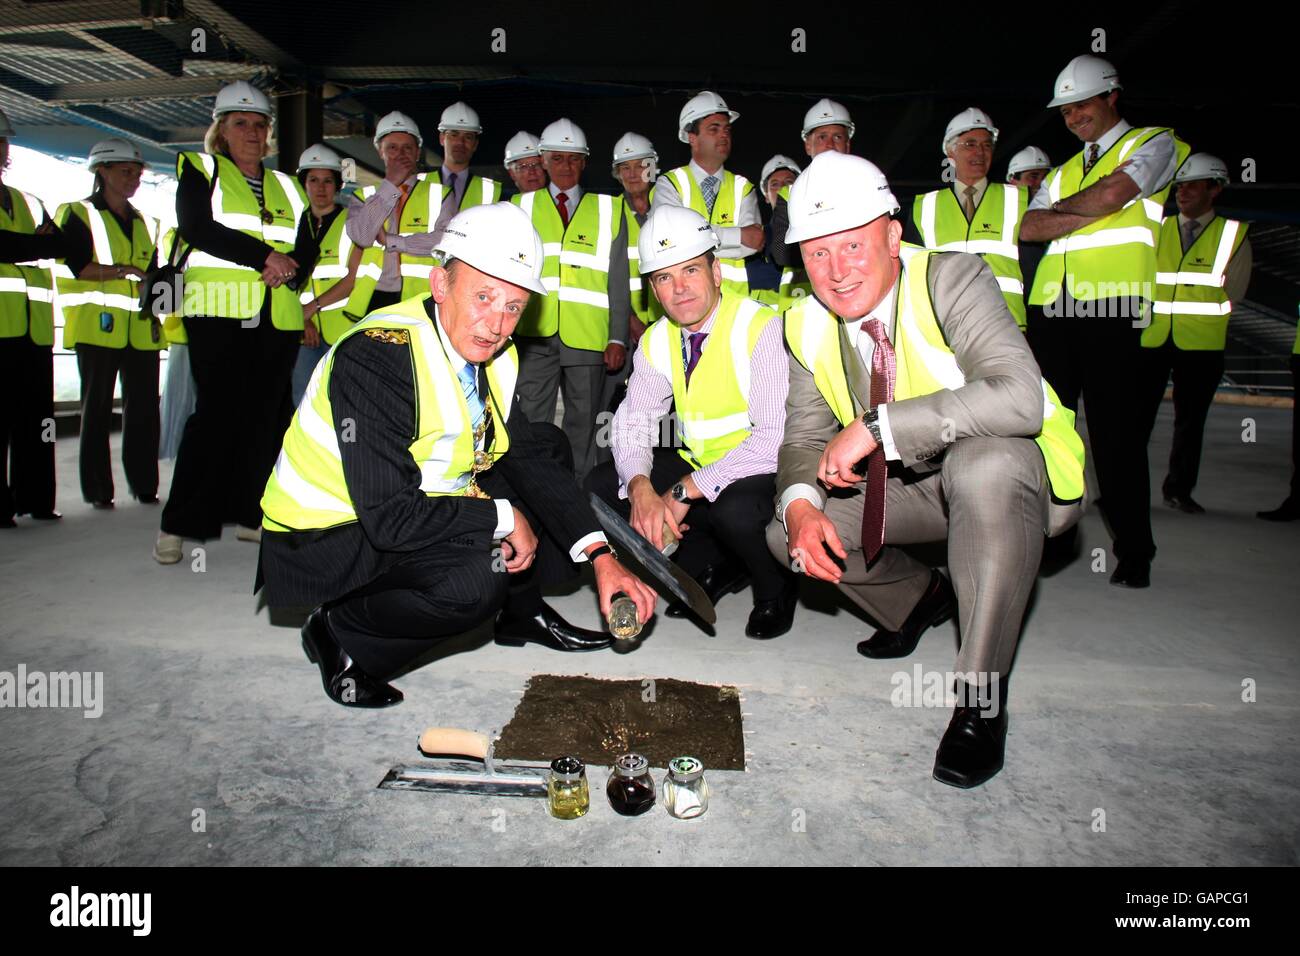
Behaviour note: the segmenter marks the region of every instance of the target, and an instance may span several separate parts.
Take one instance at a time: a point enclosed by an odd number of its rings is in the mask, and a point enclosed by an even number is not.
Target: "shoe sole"
[[[965,781],[954,778],[949,778],[942,776],[937,768],[932,772],[933,779],[948,786],[965,790],[973,789],[982,785],[1002,771],[1004,765],[1004,761],[999,761],[996,767],[992,772],[980,779],[971,781]]]
[[[551,650],[564,653],[579,653],[606,649],[614,644],[612,637],[609,643],[590,647],[556,648],[543,642],[505,635],[499,635],[494,638],[495,643],[502,646],[521,647],[529,643],[534,643]]]
[[[183,557],[183,553],[177,553],[173,555],[170,553],[164,554],[155,549],[153,552],[153,556],[156,561],[163,565],[169,565],[179,563]]]

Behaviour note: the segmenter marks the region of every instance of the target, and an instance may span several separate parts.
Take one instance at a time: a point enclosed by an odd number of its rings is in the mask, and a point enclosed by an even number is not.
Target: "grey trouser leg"
[[[520,370],[516,385],[516,391],[522,412],[529,421],[554,424],[561,377],[560,358],[560,345],[557,335],[545,338],[519,337],[514,340],[519,350]]]
[[[595,449],[596,416],[601,407],[605,375],[604,364],[563,365],[561,379],[564,408],[562,428],[572,447],[576,475],[581,482],[595,467]]]

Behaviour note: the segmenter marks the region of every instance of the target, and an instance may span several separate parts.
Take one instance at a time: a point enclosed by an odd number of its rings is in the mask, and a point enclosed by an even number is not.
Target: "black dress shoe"
[[[309,617],[302,629],[302,646],[309,660],[319,666],[323,686],[329,698],[344,706],[366,708],[379,708],[398,704],[405,698],[399,690],[366,674],[341,647],[331,632],[324,609],[318,607]]]
[[[1146,588],[1150,586],[1150,561],[1133,558],[1120,558],[1109,582],[1114,585],[1131,588]]]
[[[91,502],[93,508],[97,510],[112,510],[116,507],[113,499],[107,499]]]
[[[569,624],[563,617],[547,605],[543,604],[539,612],[532,617],[521,618],[509,616],[503,611],[496,621],[496,643],[505,646],[521,646],[529,642],[538,643],[556,650],[569,652],[597,650],[610,647],[614,641],[609,633],[582,629]]]
[[[996,716],[986,716],[979,707],[965,706],[959,703],[938,748],[933,773],[934,779],[951,786],[966,789],[981,785],[999,772],[1003,768],[1007,718],[1005,705],[999,707]]]
[[[1256,513],[1258,518],[1269,521],[1282,522],[1300,520],[1300,501],[1289,496],[1278,508],[1270,511],[1260,511]]]
[[[933,570],[930,584],[898,632],[878,629],[872,637],[857,644],[857,651],[864,656],[875,659],[898,658],[908,656],[914,651],[921,636],[929,628],[947,621],[957,610],[956,596],[948,579],[937,570]]]
[[[798,582],[792,579],[778,598],[756,602],[748,620],[745,632],[748,637],[763,640],[774,638],[784,634],[790,630],[798,601]]]
[[[46,521],[52,521],[59,520],[63,517],[61,513],[54,510],[35,512],[28,513],[33,520]]]
[[[1166,506],[1183,512],[1189,514],[1201,514],[1206,513],[1206,509],[1188,495],[1164,495],[1164,502]]]
[[[160,502],[156,493],[151,495],[136,495],[135,498],[139,503],[147,505],[156,505]]]
[[[749,582],[748,570],[742,565],[735,562],[726,562],[719,565],[709,565],[695,579],[705,592],[712,604],[716,605],[719,600],[728,594],[742,590]],[[665,616],[677,618],[687,617],[691,613],[687,607],[679,601],[674,601],[665,610]]]

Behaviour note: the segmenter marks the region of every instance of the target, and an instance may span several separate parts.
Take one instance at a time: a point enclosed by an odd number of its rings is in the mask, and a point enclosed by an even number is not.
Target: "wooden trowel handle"
[[[419,738],[419,749],[426,754],[461,755],[484,761],[489,751],[490,743],[486,734],[458,728],[440,727],[432,727],[425,730]]]

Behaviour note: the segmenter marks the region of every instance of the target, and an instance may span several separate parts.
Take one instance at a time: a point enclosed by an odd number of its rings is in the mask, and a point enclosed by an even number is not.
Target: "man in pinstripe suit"
[[[618,591],[633,597],[643,621],[653,614],[655,594],[618,564],[573,476],[572,455],[564,435],[553,425],[527,421],[512,394],[518,366],[509,336],[532,291],[541,291],[542,242],[523,212],[506,203],[469,208],[449,221],[439,250],[445,266],[431,270],[431,293],[376,312],[342,338],[318,368],[289,430],[265,494],[262,565],[270,605],[316,606],[303,630],[303,649],[319,668],[327,695],[345,706],[380,707],[399,703],[403,695],[388,683],[444,640],[495,618],[496,642],[515,646],[531,641],[567,651],[608,647],[609,635],[573,627],[543,602],[540,588],[574,578],[580,562],[591,561],[604,613]]]

